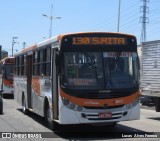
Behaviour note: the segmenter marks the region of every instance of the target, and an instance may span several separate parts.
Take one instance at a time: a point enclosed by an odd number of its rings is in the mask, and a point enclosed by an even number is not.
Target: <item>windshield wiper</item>
[[[112,62],[110,57],[109,59],[109,71],[110,77],[110,81],[112,81],[112,72],[110,71],[113,71],[117,66],[118,60],[120,59],[121,53],[122,52],[117,52],[116,54],[115,52],[115,56],[116,57],[112,58]]]
[[[89,53],[84,52],[83,53],[87,59],[89,63],[90,67],[91,66],[95,73],[96,77],[97,78],[98,78],[97,73],[97,67],[94,59],[91,58],[88,54]]]

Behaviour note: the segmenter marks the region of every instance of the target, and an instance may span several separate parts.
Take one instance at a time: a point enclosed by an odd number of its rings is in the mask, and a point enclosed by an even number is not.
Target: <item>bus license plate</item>
[[[110,112],[105,112],[103,113],[99,113],[99,118],[111,118],[112,117],[112,113]]]

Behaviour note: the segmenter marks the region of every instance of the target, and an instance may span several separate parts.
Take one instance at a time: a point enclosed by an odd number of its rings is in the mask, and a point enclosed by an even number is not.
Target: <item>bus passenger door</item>
[[[32,60],[33,56],[32,55],[28,55],[27,58],[26,62],[27,61],[26,71],[27,75],[27,96],[28,104],[28,108],[32,108],[32,86],[31,88],[32,82]]]
[[[52,98],[53,112],[53,119],[56,119],[57,121],[58,117],[58,81],[57,70],[55,62],[56,50],[54,50],[56,49],[52,50]]]

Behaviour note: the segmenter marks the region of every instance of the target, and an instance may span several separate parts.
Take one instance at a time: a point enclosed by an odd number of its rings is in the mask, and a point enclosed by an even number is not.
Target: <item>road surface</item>
[[[58,141],[65,140],[93,140],[91,139],[98,140],[107,140],[111,139],[118,140],[127,140],[125,141],[132,140],[160,140],[160,113],[157,113],[153,110],[141,109],[141,118],[140,120],[132,121],[126,121],[118,123],[116,127],[114,128],[110,128],[106,126],[98,126],[80,125],[82,126],[73,125],[60,127],[57,131],[53,131],[49,129],[45,123],[43,118],[35,114],[31,113],[28,115],[24,115],[22,111],[22,107],[13,99],[3,99],[4,105],[4,114],[0,115],[0,126],[1,138],[3,133],[4,138],[5,136],[10,136],[16,138],[14,139],[10,139],[8,138],[2,140],[8,140],[6,141],[13,140],[22,140],[18,138],[26,138],[30,137],[29,138],[24,140],[36,140],[32,138],[39,138],[44,137],[46,138],[42,140],[48,140],[50,139],[48,138],[53,138],[49,140],[58,140]],[[139,138],[130,138],[131,136],[137,137]],[[152,135],[155,131],[156,135]],[[148,136],[147,138],[142,136]],[[148,137],[152,137],[153,138],[148,138]],[[151,135],[148,133],[152,133]],[[9,135],[7,134],[5,133],[9,133]],[[159,138],[157,138],[157,134]]]

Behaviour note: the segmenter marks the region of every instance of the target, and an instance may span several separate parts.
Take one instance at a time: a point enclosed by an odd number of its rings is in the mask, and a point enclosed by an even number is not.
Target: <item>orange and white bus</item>
[[[3,88],[3,95],[5,94],[9,94],[13,95],[13,72],[14,62],[14,58],[12,57],[7,57],[1,60],[0,61],[0,86],[2,90]]]
[[[23,107],[23,112],[31,111],[44,117],[53,128],[58,124],[105,124],[116,125],[117,122],[121,121],[136,120],[140,118],[140,104],[139,99],[140,95],[139,88],[139,62],[137,52],[137,42],[135,36],[121,33],[89,32],[91,33],[77,33],[61,35],[48,39],[35,45],[29,47],[15,54],[15,66],[14,87],[14,91],[16,99]]]

